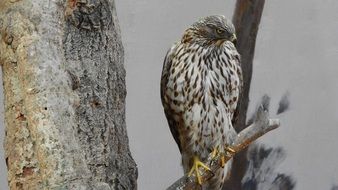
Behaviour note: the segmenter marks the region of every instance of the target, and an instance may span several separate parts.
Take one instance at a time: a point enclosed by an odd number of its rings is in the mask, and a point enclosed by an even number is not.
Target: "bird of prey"
[[[194,23],[185,31],[180,41],[174,44],[167,53],[164,62],[161,79],[161,98],[167,120],[172,134],[178,146],[181,153],[184,172],[191,176],[194,172],[197,178],[197,182],[201,185],[202,189],[215,190],[221,189],[225,178],[228,176],[231,165],[231,162],[227,162],[224,167],[214,172],[214,176],[206,182],[202,182],[200,175],[201,167],[207,170],[210,170],[205,162],[210,153],[226,153],[226,151],[230,151],[227,147],[231,141],[233,136],[231,133],[235,133],[233,127],[233,121],[237,112],[236,110],[242,85],[242,73],[240,65],[240,56],[236,49],[236,38],[235,29],[231,21],[220,15],[214,15],[205,17]]]

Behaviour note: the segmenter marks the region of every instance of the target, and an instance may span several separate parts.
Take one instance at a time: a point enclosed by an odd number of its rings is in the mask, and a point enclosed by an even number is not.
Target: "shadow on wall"
[[[295,180],[290,176],[276,172],[275,170],[278,165],[283,161],[286,156],[285,152],[281,147],[275,148],[269,148],[261,144],[255,144],[250,146],[247,155],[249,161],[248,165],[247,170],[242,180],[242,190],[263,190],[272,189],[279,190],[277,189],[284,190],[293,190],[295,186]]]

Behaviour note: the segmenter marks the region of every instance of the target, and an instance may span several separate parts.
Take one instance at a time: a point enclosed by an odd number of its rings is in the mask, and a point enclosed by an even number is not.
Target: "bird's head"
[[[211,15],[213,16],[208,16],[203,18],[191,25],[192,26],[188,29],[187,29],[184,37],[188,37],[187,40],[190,40],[195,42],[199,42],[203,44],[204,44],[213,45],[211,44],[219,45],[226,41],[229,41],[236,45],[236,40],[237,40],[235,32],[235,28],[231,21],[224,16],[222,15]]]

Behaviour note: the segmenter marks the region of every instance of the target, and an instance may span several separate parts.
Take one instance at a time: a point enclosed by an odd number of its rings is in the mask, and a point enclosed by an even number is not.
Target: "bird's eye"
[[[218,34],[222,34],[226,31],[220,29],[216,29],[216,33]]]

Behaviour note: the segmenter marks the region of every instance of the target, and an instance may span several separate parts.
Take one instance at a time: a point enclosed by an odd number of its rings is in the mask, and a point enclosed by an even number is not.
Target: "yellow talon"
[[[211,154],[212,154],[212,158],[215,158],[220,152],[218,147],[214,148]],[[225,157],[223,153],[219,156],[221,156],[220,160],[220,164],[223,169],[225,165]]]
[[[213,148],[213,150],[211,154],[212,154],[212,158],[215,158],[217,155],[219,151],[218,148]]]
[[[236,151],[229,146],[225,146],[225,149],[226,151],[231,153],[232,154],[236,153]]]
[[[221,160],[221,167],[224,168],[225,164],[225,157],[226,156],[222,155]]]
[[[211,171],[211,169],[206,165],[202,162],[201,162],[197,156],[194,156],[194,160],[193,165],[191,169],[188,174],[189,177],[195,172],[196,177],[199,184],[200,185],[202,185],[202,180],[200,174],[199,168],[201,167],[208,171]]]

